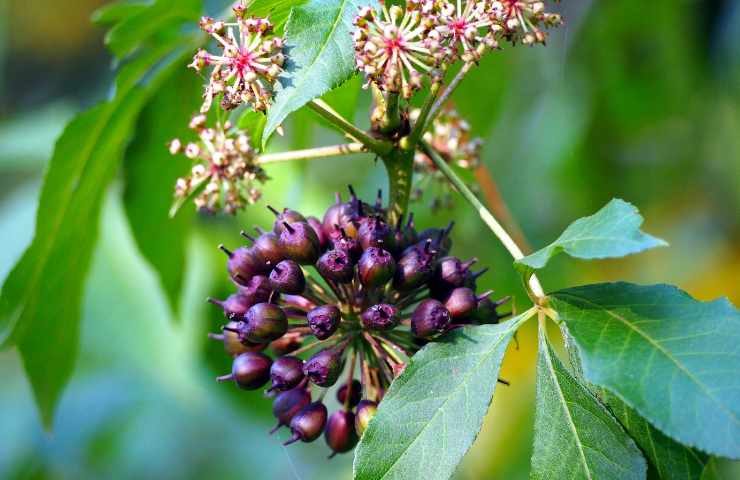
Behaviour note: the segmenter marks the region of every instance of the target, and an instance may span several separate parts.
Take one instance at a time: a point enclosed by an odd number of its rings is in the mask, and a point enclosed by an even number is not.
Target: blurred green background
[[[511,48],[487,56],[453,97],[458,108],[485,142],[483,157],[509,207],[533,247],[549,243],[571,220],[594,212],[614,196],[636,203],[646,218],[646,231],[668,240],[672,246],[628,259],[585,263],[559,258],[540,277],[546,289],[613,279],[676,284],[701,300],[724,295],[740,305],[740,3],[730,0],[627,0],[607,2],[572,0],[560,4],[567,25],[553,34],[547,48]],[[253,224],[267,226],[271,215],[259,204],[236,218],[196,218],[187,253],[185,292],[179,315],[175,319],[153,271],[138,251],[121,202],[123,182],[118,180],[107,197],[100,228],[101,232],[85,294],[80,353],[75,374],[61,401],[52,433],[43,431],[16,351],[0,351],[0,478],[250,478],[283,479],[350,478],[351,454],[325,461],[329,452],[322,442],[285,448],[279,444],[286,434],[266,435],[272,421],[268,403],[258,395],[215,383],[212,377],[227,371],[230,363],[217,344],[208,343],[205,334],[221,325],[220,314],[202,301],[207,295],[222,296],[228,292],[223,259],[214,245],[238,243],[238,230]],[[0,4],[0,278],[5,276],[31,239],[38,189],[56,137],[70,116],[107,95],[112,75],[101,31],[88,21],[102,0],[11,1]],[[533,322],[520,332],[518,349],[511,347],[501,374],[513,385],[499,388],[482,432],[458,472],[459,479],[527,478],[533,425],[535,340]],[[351,183],[367,197],[385,184],[385,171],[366,156],[270,166],[265,196],[271,204],[320,215],[336,191]],[[492,268],[482,285],[513,296],[521,308],[526,300],[506,254],[471,210],[457,197],[455,209],[432,216],[423,203],[413,207],[422,228],[457,219],[454,253],[465,258],[475,255]],[[273,148],[306,147],[337,142],[339,137],[316,123],[309,112],[298,111],[285,126],[287,134]],[[365,122],[368,102],[360,96],[357,119]]]

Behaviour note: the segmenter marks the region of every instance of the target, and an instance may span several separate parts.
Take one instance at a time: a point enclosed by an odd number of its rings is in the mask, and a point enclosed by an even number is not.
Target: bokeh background
[[[494,177],[503,199],[532,246],[540,247],[552,240],[571,220],[594,212],[614,196],[636,203],[646,218],[646,230],[669,241],[672,247],[619,261],[582,262],[558,258],[540,277],[546,289],[613,279],[676,284],[702,300],[724,295],[740,305],[740,3],[732,0],[626,0],[606,2],[571,0],[560,4],[567,25],[553,34],[547,48],[515,48],[488,55],[453,97],[457,106],[485,143],[483,158]],[[215,383],[212,377],[227,371],[230,363],[217,344],[208,343],[205,334],[220,325],[219,314],[202,301],[207,296],[227,293],[223,260],[214,245],[237,243],[239,229],[252,224],[267,225],[271,216],[258,205],[235,219],[197,218],[187,249],[185,292],[179,315],[173,316],[155,274],[137,249],[121,202],[122,183],[119,179],[107,196],[100,227],[101,233],[85,293],[80,353],[75,374],[61,401],[52,433],[43,430],[16,351],[0,351],[0,478],[248,478],[283,479],[350,478],[352,456],[344,455],[327,462],[324,442],[285,448],[279,444],[286,434],[266,435],[272,423],[268,403],[258,395]],[[4,277],[30,241],[40,181],[57,135],[72,114],[107,96],[112,77],[111,60],[103,46],[103,30],[90,24],[90,16],[103,0],[10,0],[0,5],[0,278]],[[517,348],[510,348],[501,374],[513,385],[498,388],[482,432],[458,472],[459,479],[527,478],[532,441],[535,343],[533,322],[520,332]],[[367,196],[386,184],[383,168],[364,156],[273,166],[265,195],[272,204],[318,214],[348,182]],[[431,216],[427,199],[414,207],[420,226],[457,220],[454,253],[464,257],[475,255],[492,268],[481,283],[501,294],[513,294],[520,308],[526,300],[506,254],[471,210],[457,197],[454,209]],[[286,125],[287,135],[272,146],[276,149],[327,144],[339,138],[301,110]],[[367,100],[359,99],[357,119],[367,116]]]

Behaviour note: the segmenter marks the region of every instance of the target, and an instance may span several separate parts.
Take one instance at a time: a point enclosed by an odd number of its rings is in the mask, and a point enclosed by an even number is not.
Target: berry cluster
[[[194,202],[201,211],[213,212],[222,209],[227,213],[235,213],[238,209],[255,202],[260,198],[260,191],[255,186],[255,182],[264,182],[267,178],[265,172],[255,161],[256,153],[250,144],[250,139],[243,131],[233,128],[230,122],[216,124],[216,128],[206,128],[206,115],[198,114],[190,121],[190,127],[197,133],[199,141],[184,145],[178,138],[169,142],[169,149],[172,154],[182,153],[195,163],[189,176],[177,179],[175,190],[175,204],[172,209],[177,209],[190,195],[195,195]]]
[[[314,441],[323,431],[328,444],[335,454],[351,450],[371,419],[388,386],[423,345],[457,326],[473,323],[494,323],[503,317],[496,308],[508,300],[491,301],[491,291],[476,295],[476,279],[487,270],[470,271],[475,259],[464,261],[449,255],[451,226],[417,232],[412,218],[390,225],[380,199],[372,206],[358,199],[350,187],[351,198],[344,203],[339,196],[320,220],[289,209],[274,211],[276,218],[272,231],[259,230],[255,237],[242,233],[252,244],[231,251],[221,246],[228,256],[227,271],[239,290],[223,301],[209,300],[222,308],[228,321],[221,332],[210,337],[223,341],[227,352],[234,357],[231,373],[218,379],[235,382],[240,389],[257,389],[270,382],[268,394],[274,397],[273,411],[278,421],[276,429],[287,425],[293,434],[286,443]],[[342,408],[329,416],[323,399],[327,389],[340,382],[336,396]],[[269,348],[273,358],[263,352]]]
[[[215,96],[221,95],[221,107],[225,110],[231,110],[243,103],[249,104],[255,111],[265,111],[272,100],[274,83],[281,72],[285,59],[283,52],[283,38],[272,35],[272,25],[268,19],[256,17],[247,17],[244,3],[236,3],[232,8],[236,18],[236,23],[225,23],[209,17],[202,17],[200,24],[201,29],[213,37],[222,49],[221,55],[211,54],[202,48],[197,52],[190,67],[198,71],[213,66],[205,91],[201,112],[206,113],[210,108]],[[237,35],[233,32],[237,27]]]
[[[415,91],[421,88],[424,75],[429,76],[432,81],[441,81],[444,69],[459,59],[465,62],[477,62],[486,49],[498,48],[500,40],[526,44],[545,43],[546,35],[542,28],[561,24],[561,17],[557,14],[545,12],[544,2],[529,0],[505,0],[501,1],[481,0],[407,0],[405,8],[395,5],[388,8],[383,3],[380,13],[371,7],[362,7],[354,20],[356,29],[353,35],[357,68],[365,74],[369,82],[384,91],[401,94],[405,98],[410,98]]]
[[[423,138],[428,145],[433,149],[449,164],[467,170],[474,171],[480,164],[480,152],[482,145],[482,139],[471,137],[470,126],[451,105],[447,104],[433,121],[428,131],[424,133]],[[420,177],[411,195],[414,200],[420,200],[424,192],[432,190],[440,193],[433,196],[431,208],[435,210],[443,207],[447,208],[451,206],[451,190],[449,184],[430,158],[422,151],[416,151],[414,158],[414,173]],[[410,112],[410,119],[415,121],[420,112],[418,108]]]

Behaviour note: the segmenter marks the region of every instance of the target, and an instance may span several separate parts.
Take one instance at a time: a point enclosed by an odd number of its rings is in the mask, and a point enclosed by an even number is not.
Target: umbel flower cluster
[[[429,130],[423,134],[423,139],[433,149],[449,164],[465,170],[473,171],[480,166],[480,151],[483,143],[481,139],[472,137],[470,131],[470,126],[449,103],[431,123]],[[414,172],[418,177],[412,195],[412,200],[421,200],[423,192],[434,191],[430,207],[434,210],[451,206],[450,192],[449,185],[444,177],[427,154],[422,151],[416,151],[414,158]],[[413,109],[410,114],[410,118],[415,121],[421,109]],[[441,190],[442,194],[435,193]]]
[[[503,316],[496,309],[509,299],[490,300],[491,291],[476,294],[476,279],[487,270],[471,271],[475,258],[465,261],[450,255],[452,226],[416,231],[413,218],[390,225],[380,199],[373,205],[362,202],[350,188],[351,198],[344,203],[339,195],[320,220],[289,209],[273,210],[277,218],[270,232],[257,229],[257,237],[241,232],[251,245],[231,250],[221,247],[228,256],[227,270],[238,291],[222,301],[209,299],[222,308],[228,321],[213,338],[222,341],[233,360],[231,373],[218,378],[222,381],[233,381],[240,389],[253,390],[267,387],[266,393],[273,398],[273,412],[278,421],[275,430],[287,426],[292,434],[286,443],[315,441],[322,433],[334,453],[351,451],[368,424],[391,382],[404,368],[409,358],[428,342],[461,324],[498,322]],[[329,388],[335,387],[340,408],[329,415],[323,400]]]
[[[528,0],[507,0],[501,1],[479,0],[407,0],[405,8],[395,5],[388,8],[384,3],[379,12],[371,7],[363,7],[355,19],[354,42],[357,68],[365,74],[368,80],[384,91],[400,94],[404,98],[410,98],[423,84],[425,75],[435,82],[441,81],[444,69],[454,61],[477,62],[486,49],[498,48],[500,41],[528,44],[545,43],[546,35],[542,28],[558,25],[562,21],[558,14],[545,12],[544,2]]]

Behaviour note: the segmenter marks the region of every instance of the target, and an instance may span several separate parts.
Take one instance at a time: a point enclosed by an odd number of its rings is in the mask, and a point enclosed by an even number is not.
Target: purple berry
[[[361,320],[364,327],[371,330],[388,330],[393,328],[398,324],[397,309],[393,306],[389,304],[376,304],[365,310],[361,315]]]
[[[287,332],[288,326],[287,318],[284,312],[279,306],[269,303],[258,303],[250,308],[244,316],[243,336],[250,341],[258,343],[268,343],[281,337]]]
[[[232,279],[241,285],[245,285],[253,276],[264,272],[265,268],[264,264],[250,247],[240,247],[232,252],[222,245],[218,247],[228,255],[227,269]]]
[[[278,212],[274,207],[268,205],[267,207],[276,217],[274,224],[273,230],[275,234],[280,235],[285,229],[285,223],[292,224],[292,223],[307,222],[304,216],[296,211],[284,208],[282,212]]]
[[[273,290],[270,284],[268,277],[263,275],[255,275],[244,285],[238,285],[239,294],[247,298],[250,307],[255,304],[268,301]]]
[[[462,319],[467,317],[476,309],[478,302],[475,292],[471,289],[466,287],[452,289],[444,300],[444,306],[450,313],[453,319]]]
[[[306,282],[302,269],[295,261],[289,260],[284,260],[276,264],[269,276],[270,286],[275,290],[281,293],[297,295],[303,292],[305,288]]]
[[[358,380],[354,380],[348,384],[344,384],[337,390],[336,398],[341,405],[345,405],[345,401],[348,408],[354,408],[358,404],[361,399],[362,393],[362,388],[361,384]]]
[[[292,356],[283,356],[275,359],[270,370],[270,376],[272,383],[271,390],[277,390],[282,391],[291,389],[297,386],[303,380],[304,376],[302,368],[304,362],[299,358]]]
[[[396,268],[396,263],[391,254],[386,250],[381,248],[369,247],[362,255],[358,263],[358,268],[359,278],[363,285],[371,288],[380,287],[384,285],[393,278]]]
[[[320,340],[325,340],[335,333],[341,321],[341,314],[339,308],[334,305],[329,304],[327,305],[322,305],[313,309],[307,313],[307,319],[308,327],[316,338]]]
[[[306,406],[296,413],[290,421],[290,425],[292,436],[284,445],[289,445],[299,440],[305,442],[311,442],[317,439],[321,434],[326,424],[328,412],[324,404],[320,402],[315,402]]]
[[[394,232],[380,217],[369,217],[363,221],[358,231],[358,239],[363,249],[367,249],[371,247],[382,248],[391,251],[395,248],[394,241]]]
[[[316,269],[325,279],[341,283],[350,283],[354,276],[354,264],[346,251],[340,250],[329,250],[320,257],[316,263]]]
[[[233,361],[231,374],[216,378],[220,381],[234,381],[238,387],[247,390],[252,390],[260,388],[269,380],[270,376],[271,358],[264,354],[259,352],[246,352],[237,356]]]
[[[310,381],[316,385],[322,387],[329,387],[335,384],[340,374],[343,367],[342,356],[342,351],[332,348],[328,348],[318,352],[308,359],[304,364],[303,371]]]
[[[327,445],[331,448],[333,452],[330,458],[337,453],[344,453],[353,449],[358,440],[355,430],[355,415],[350,411],[340,410],[333,413],[329,418],[325,428],[324,434]]]
[[[232,294],[222,301],[208,297],[207,301],[222,308],[227,319],[231,319],[243,316],[252,305],[246,296],[239,294]]]
[[[311,397],[308,391],[303,388],[297,388],[277,394],[273,402],[272,411],[278,422],[271,432],[272,433],[278,430],[281,426],[285,426],[289,425],[291,420],[298,412],[311,403]]]
[[[318,258],[320,254],[320,247],[318,238],[312,227],[308,223],[302,222],[295,222],[291,224],[286,222],[285,227],[280,234],[280,245],[286,257],[300,264],[304,265],[313,264]]]
[[[307,222],[312,228],[316,234],[319,241],[319,245],[322,250],[326,248],[329,242],[329,237],[327,233],[326,233],[320,220],[315,217],[311,216],[307,218]]]
[[[411,331],[416,337],[429,338],[445,331],[451,320],[450,313],[441,302],[433,299],[425,299],[417,306],[412,315],[411,320]]]

